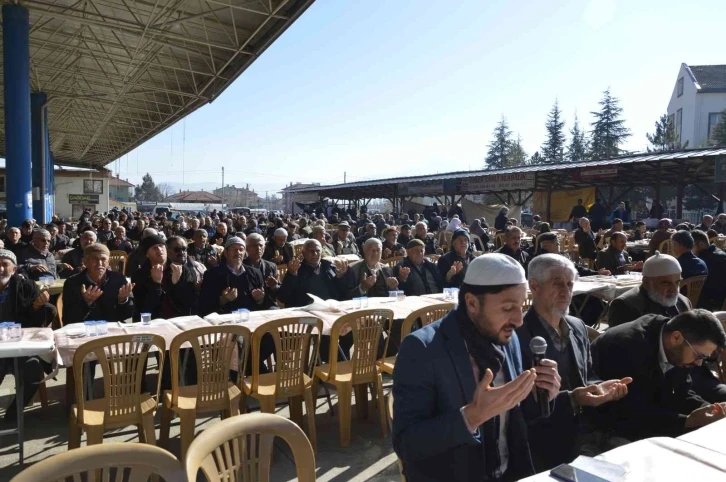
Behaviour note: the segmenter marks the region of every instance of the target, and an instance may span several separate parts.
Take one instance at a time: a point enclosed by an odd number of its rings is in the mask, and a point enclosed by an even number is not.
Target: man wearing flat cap
[[[679,313],[690,310],[692,306],[688,298],[678,292],[681,281],[681,266],[674,257],[656,252],[644,263],[642,272],[643,276],[642,284],[619,296],[610,303],[608,314],[608,323],[610,327],[616,326],[636,319],[646,314],[657,314],[672,317]]]
[[[270,261],[278,265],[283,264],[287,264],[294,258],[294,250],[292,246],[288,241],[288,232],[283,228],[277,228],[274,232],[272,238],[268,243],[263,254],[263,259]]]
[[[471,248],[469,233],[462,229],[456,229],[452,236],[450,251],[440,257],[437,264],[440,275],[444,280],[447,287],[459,287],[463,281],[469,264],[474,258]]]
[[[403,290],[407,296],[419,296],[427,294],[442,293],[444,286],[444,280],[435,264],[425,257],[425,245],[423,241],[419,239],[412,239],[407,246],[407,257],[394,267],[393,274],[399,281],[399,289]]]
[[[350,226],[348,222],[344,221],[338,224],[338,230],[337,234],[331,242],[331,243],[335,249],[335,255],[350,254],[354,254],[358,255],[359,251],[353,235],[350,231]]]
[[[527,421],[539,417],[539,411],[532,413],[521,403],[531,394],[535,386],[545,389],[551,402],[561,389],[556,362],[544,359],[541,366],[523,371],[519,341],[515,330],[523,324],[522,307],[527,297],[526,279],[523,267],[509,256],[493,253],[479,256],[470,263],[459,293],[458,307],[443,318],[405,337],[398,352],[393,383],[393,444],[408,482],[453,481],[466,482],[518,480],[534,473],[528,441]]]
[[[399,232],[397,241],[405,248],[408,244],[413,238],[411,235],[411,225],[404,223],[400,227],[400,232]]]

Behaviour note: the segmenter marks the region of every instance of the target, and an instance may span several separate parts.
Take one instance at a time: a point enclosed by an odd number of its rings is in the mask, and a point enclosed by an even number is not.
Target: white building
[[[697,148],[711,145],[711,133],[713,128],[720,120],[721,113],[726,109],[726,65],[715,65],[689,66],[683,62],[680,69],[667,110],[669,118],[682,145],[688,143],[686,148]]]

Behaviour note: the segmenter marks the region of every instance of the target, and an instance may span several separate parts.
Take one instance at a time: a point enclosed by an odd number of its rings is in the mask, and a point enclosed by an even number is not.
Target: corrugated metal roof
[[[653,162],[660,162],[672,160],[688,159],[726,155],[726,148],[719,147],[664,153],[647,153],[625,156],[611,159],[594,161],[529,166],[492,170],[459,171],[423,176],[412,176],[353,182],[341,184],[296,188],[289,187],[284,191],[289,193],[302,192],[323,192],[328,190],[378,186],[391,184],[423,182],[450,179],[463,179],[483,176],[532,172],[563,171],[585,168],[625,164]]]

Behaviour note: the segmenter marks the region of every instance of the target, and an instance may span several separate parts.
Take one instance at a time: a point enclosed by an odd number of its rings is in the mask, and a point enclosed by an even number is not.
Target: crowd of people
[[[710,312],[720,310],[726,296],[726,254],[713,244],[712,230],[726,229],[726,218],[704,218],[702,226],[675,225],[665,218],[653,234],[638,225],[630,232],[623,231],[625,218],[614,216],[609,232],[589,220],[584,209],[573,210],[580,257],[593,259],[595,270],[573,262],[559,251],[561,237],[536,215],[534,242],[524,243],[521,225],[502,207],[491,229],[485,217],[464,222],[463,211],[431,207],[424,213],[374,214],[338,210],[330,214],[247,216],[215,211],[169,219],[136,212],[86,213],[74,224],[57,218],[43,227],[28,219],[19,227],[2,226],[0,257],[0,311],[25,326],[48,326],[60,314],[65,325],[99,319],[111,321],[139,320],[143,312],[157,318],[305,306],[311,302],[308,292],[322,299],[346,300],[362,296],[383,297],[398,289],[411,296],[441,293],[446,288],[459,288],[458,306],[448,316],[400,340],[400,319],[389,330],[388,355],[398,354],[394,376],[393,444],[409,480],[483,480],[510,480],[572,460],[578,454],[595,454],[637,438],[678,434],[726,416],[726,388],[710,371],[726,341],[722,323]],[[595,338],[589,325],[601,316],[603,307],[597,300],[586,322],[570,314],[576,277],[617,274],[642,270],[643,284],[614,299],[607,309],[608,330]],[[30,401],[46,366],[36,358],[26,360],[24,404]],[[692,276],[707,276],[696,308],[680,291],[682,281]],[[648,259],[632,261],[625,247],[628,239],[651,239]],[[39,283],[63,277],[63,313],[56,313],[56,302]],[[546,359],[536,363],[529,343],[536,336],[547,341]],[[350,356],[353,334],[344,335],[332,350],[340,357]],[[111,252],[127,254],[124,270],[110,270]],[[661,241],[671,239],[673,256],[656,251]],[[331,351],[329,336],[322,339],[321,358],[327,360]],[[539,397],[547,397],[552,414],[543,417]],[[530,291],[531,309],[521,312]],[[275,351],[268,342],[262,360]]]

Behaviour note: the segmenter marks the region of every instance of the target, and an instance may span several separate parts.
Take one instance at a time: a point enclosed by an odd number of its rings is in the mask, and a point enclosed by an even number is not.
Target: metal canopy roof
[[[480,194],[484,192],[469,192],[463,189],[460,181],[465,179],[507,174],[535,173],[535,190],[562,190],[593,186],[652,186],[660,179],[660,183],[705,183],[714,181],[714,159],[718,156],[726,156],[726,148],[721,147],[661,153],[644,153],[597,161],[528,166],[494,170],[461,171],[421,176],[400,177],[376,180],[354,182],[342,184],[304,187],[299,188],[287,187],[283,192],[290,193],[317,192],[320,196],[347,200],[373,198],[391,199],[394,195],[394,187],[407,183],[411,189],[408,195],[415,190],[416,186],[433,181],[457,180],[456,194]],[[604,167],[618,166],[618,176],[610,179],[586,180],[578,178],[578,174],[583,169]],[[435,194],[428,189],[426,195],[444,195],[443,187],[440,193]]]
[[[218,96],[280,35],[312,4],[314,0],[20,0],[20,5],[28,8],[30,15],[31,90],[48,93],[51,148],[56,162],[65,164],[103,166],[128,152]],[[4,115],[0,115],[0,157],[5,155]]]

